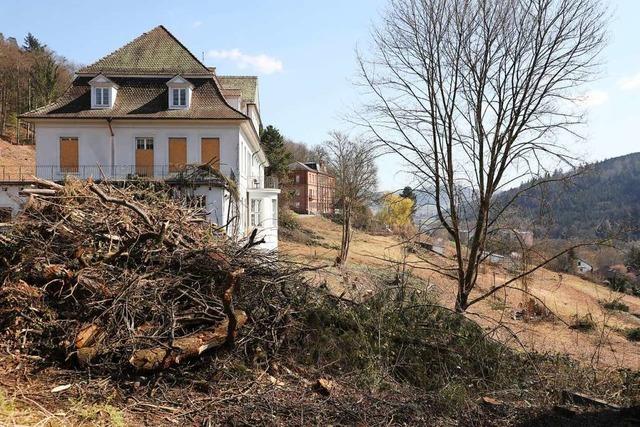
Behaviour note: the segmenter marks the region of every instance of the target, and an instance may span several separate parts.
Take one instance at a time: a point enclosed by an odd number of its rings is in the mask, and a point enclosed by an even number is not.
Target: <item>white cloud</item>
[[[640,87],[640,73],[627,77],[619,80],[618,84],[621,89],[626,90],[630,90],[639,89]]]
[[[601,90],[592,90],[587,92],[582,96],[578,98],[578,102],[585,107],[593,107],[601,105],[605,103],[609,100],[609,96],[608,92]]]
[[[261,73],[270,74],[283,71],[283,64],[281,60],[264,54],[252,55],[245,54],[238,49],[232,49],[230,50],[211,50],[207,52],[207,57],[211,58],[228,60],[235,63],[240,69],[254,69]]]
[[[200,28],[198,27],[202,26],[203,22],[198,20],[198,21],[193,22],[192,26],[194,27],[192,28]]]

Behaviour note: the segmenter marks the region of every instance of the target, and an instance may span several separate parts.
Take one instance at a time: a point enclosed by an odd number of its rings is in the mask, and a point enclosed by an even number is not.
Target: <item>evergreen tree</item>
[[[407,198],[411,199],[415,203],[417,199],[416,195],[413,190],[410,186],[406,186],[403,190],[400,195],[400,197]]]
[[[41,52],[45,50],[46,46],[39,41],[33,34],[29,32],[25,38],[23,44],[22,49],[27,52]]]
[[[271,125],[270,125],[261,131],[261,143],[270,164],[268,174],[281,178],[287,175],[288,166],[292,161],[292,155],[285,146],[284,138],[277,128]]]
[[[57,87],[60,65],[52,53],[46,50],[34,52],[34,60],[30,71],[31,83],[33,91],[33,107],[38,107],[52,102],[57,96]]]

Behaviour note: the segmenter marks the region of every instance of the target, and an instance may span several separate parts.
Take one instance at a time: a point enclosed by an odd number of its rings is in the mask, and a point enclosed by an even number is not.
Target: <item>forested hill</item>
[[[533,222],[533,227],[537,235],[558,238],[604,236],[622,227],[627,230],[626,236],[636,239],[640,238],[640,153],[634,153],[588,165],[569,182],[549,182],[529,191],[525,197],[521,197],[516,204],[529,222]],[[503,200],[519,189],[512,189],[498,196]],[[554,177],[571,175],[557,173]]]

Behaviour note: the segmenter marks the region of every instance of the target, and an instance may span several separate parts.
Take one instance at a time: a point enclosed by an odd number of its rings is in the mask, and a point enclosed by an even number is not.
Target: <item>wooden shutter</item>
[[[64,137],[60,139],[60,168],[61,172],[66,173],[78,173],[78,137]]]
[[[201,143],[201,164],[210,164],[215,169],[220,170],[220,143],[219,138],[202,138]]]
[[[154,162],[153,139],[141,139],[140,142],[136,142],[138,145],[136,149],[136,174],[142,176],[147,176],[152,177],[153,175]]]
[[[187,142],[186,138],[169,138],[169,172],[177,172],[183,169],[187,162]]]

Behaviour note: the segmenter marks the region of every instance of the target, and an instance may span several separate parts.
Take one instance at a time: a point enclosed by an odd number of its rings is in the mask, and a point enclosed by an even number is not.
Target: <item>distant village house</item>
[[[577,273],[581,274],[585,274],[589,273],[593,271],[593,266],[584,260],[579,258],[576,261],[575,268]]]

